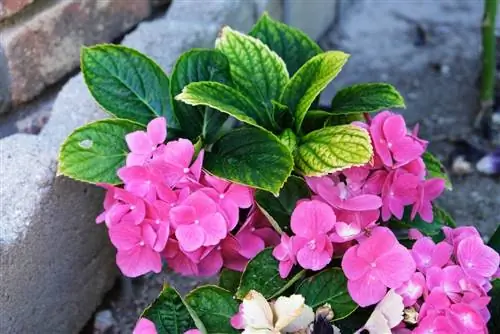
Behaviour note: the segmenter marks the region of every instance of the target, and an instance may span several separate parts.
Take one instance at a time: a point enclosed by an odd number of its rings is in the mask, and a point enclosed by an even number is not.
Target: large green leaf
[[[332,113],[343,114],[370,112],[375,112],[386,109],[401,108],[405,108],[404,98],[400,94],[392,85],[383,83],[369,83],[365,84],[360,84],[347,87],[339,91],[335,96],[332,101],[331,107]]]
[[[272,100],[278,100],[289,78],[285,63],[275,52],[271,51],[267,45],[255,38],[235,31],[228,27],[224,27],[219,38],[216,41],[216,48],[222,51],[228,57],[231,67],[231,74],[234,82],[244,95],[252,99],[262,108],[270,112],[272,111]]]
[[[500,225],[498,225],[494,233],[491,237],[489,241],[488,240],[488,245],[494,249],[497,253],[500,253]]]
[[[266,248],[250,261],[249,262],[242,275],[240,285],[235,295],[242,300],[250,290],[255,290],[261,293],[265,298],[269,299],[277,296],[304,276],[305,271],[301,271],[293,276],[292,274],[286,279],[281,279],[278,268],[279,262],[272,255],[273,248]]]
[[[452,190],[452,184],[449,176],[444,166],[437,157],[428,152],[424,152],[422,157],[427,170],[427,178],[440,178],[445,180],[445,185],[448,190]]]
[[[58,173],[62,174],[77,180],[93,183],[104,183],[117,184],[122,183],[116,174],[117,169],[125,165],[126,157],[128,153],[128,148],[125,139],[126,134],[139,130],[145,130],[142,125],[134,122],[123,119],[105,119],[87,124],[77,129],[67,137],[60,150],[58,170]]]
[[[207,333],[216,333],[220,334],[233,333],[240,333],[230,325],[230,318],[238,312],[238,303],[233,297],[232,293],[220,287],[210,285],[200,287],[190,292],[185,298],[187,303],[198,316],[206,329]]]
[[[196,328],[196,325],[186,305],[178,293],[172,288],[168,286],[165,286],[158,298],[144,311],[142,316],[152,321],[155,325],[158,334],[181,334],[190,329]]]
[[[279,136],[279,140],[293,153],[295,150],[297,146],[297,138],[292,129],[286,128]]]
[[[243,95],[235,88],[215,82],[196,82],[188,85],[183,89],[182,93],[176,96],[175,99],[193,106],[208,106],[226,114],[230,115],[239,120],[245,123],[256,126],[270,124],[270,115],[266,113],[264,109],[259,109],[252,101]]]
[[[338,321],[335,321],[334,325],[337,326],[342,334],[354,334],[359,333],[358,331],[368,320],[374,310],[374,306],[372,306],[367,308],[363,308],[359,307],[351,314],[347,317]]]
[[[296,292],[305,297],[305,303],[315,309],[327,303],[330,305],[334,313],[334,320],[338,320],[346,317],[356,310],[358,306],[352,299],[349,294],[347,288],[347,279],[340,268],[332,268],[323,271],[302,281]]]
[[[171,77],[171,84],[170,88],[171,96],[174,97],[180,93],[186,85],[194,82],[205,81],[209,81],[218,82],[227,85],[232,85],[229,62],[226,57],[219,50],[203,49],[193,49],[186,52],[180,56],[175,65]],[[206,143],[211,143],[222,125],[227,118],[227,116],[204,106],[194,106],[178,101],[174,100],[174,112],[184,133],[192,139],[202,135]]]
[[[256,191],[255,198],[258,205],[271,222],[274,228],[280,233],[290,233],[290,218],[298,200],[311,197],[311,193],[304,179],[296,176],[290,176],[277,197],[270,193],[262,190]]]
[[[309,176],[319,176],[353,166],[358,166],[366,164],[371,159],[373,152],[370,138],[366,130],[353,125],[342,125],[340,126],[328,127],[314,131],[303,137],[296,151],[295,160],[296,165],[303,174]]]
[[[279,141],[274,135],[258,128],[247,127],[234,130],[228,133],[215,142],[210,152],[206,152],[204,160],[204,167],[211,173],[215,175],[235,182],[271,192],[277,194],[291,173],[293,166],[293,159],[291,153],[286,146]]]
[[[304,33],[297,29],[280,22],[272,19],[266,12],[257,22],[250,32],[249,35],[259,39],[267,45],[273,51],[277,53],[279,57],[283,59],[289,72],[291,76],[308,60],[319,53],[323,52],[316,42],[315,42]]]
[[[232,270],[227,268],[223,268],[220,274],[219,281],[219,285],[220,287],[229,291],[235,294],[239,285],[242,273],[238,271]]]
[[[500,328],[500,280],[498,278],[492,281],[492,288],[489,292],[489,296],[492,298],[488,306],[488,309],[491,314],[491,317],[488,323],[488,328],[490,333],[497,333]]]
[[[338,51],[329,51],[317,55],[310,59],[295,73],[286,86],[281,97],[280,101],[289,107],[295,118],[295,126],[297,131],[301,129],[302,122],[307,112],[316,98],[327,85],[330,81],[334,79],[347,61],[349,56],[345,53]]]
[[[128,119],[145,124],[155,117],[162,116],[166,117],[169,128],[178,128],[177,121],[173,114],[169,91],[169,79],[162,69],[153,60],[133,49],[118,45],[103,44],[87,48],[83,48],[81,54],[81,66],[83,75],[90,92],[101,107],[116,117]]]

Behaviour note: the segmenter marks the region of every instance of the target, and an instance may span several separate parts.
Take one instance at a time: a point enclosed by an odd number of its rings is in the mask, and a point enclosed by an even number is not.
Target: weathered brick
[[[48,85],[54,83],[78,67],[80,49],[82,45],[90,45],[110,41],[125,32],[150,14],[150,0],[58,0],[51,6],[38,13],[34,16],[7,28],[0,33],[0,42],[7,62],[7,66],[10,77],[10,88],[13,105],[27,101],[34,97]]]
[[[33,2],[35,0],[0,0],[0,21],[17,13],[23,9],[25,7]]]

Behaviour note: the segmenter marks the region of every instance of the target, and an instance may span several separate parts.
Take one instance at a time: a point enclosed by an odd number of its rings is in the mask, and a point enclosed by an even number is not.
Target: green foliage
[[[271,192],[277,194],[291,173],[293,166],[293,161],[291,153],[285,145],[281,143],[277,137],[263,130],[256,128],[240,128],[228,133],[217,141],[213,146],[211,152],[206,152],[204,163],[204,167],[211,173],[238,183],[249,185],[255,188],[266,190]]]
[[[373,152],[371,144],[371,140],[367,131],[356,126],[350,125],[341,125],[343,126],[328,127],[311,132],[302,138],[296,151],[295,160],[296,167],[306,176],[319,176],[353,166],[359,166],[365,164],[371,159]]]
[[[114,116],[134,121],[142,124],[146,124],[155,117],[162,116],[166,117],[170,128],[177,128],[177,122],[173,114],[169,91],[169,78],[157,64],[146,56],[133,49],[117,45],[104,44],[82,49],[81,58],[81,66],[86,85],[92,95],[102,108]]]
[[[284,61],[291,76],[304,64],[311,58],[318,54],[323,52],[319,46],[303,32],[278,21],[273,20],[266,12],[258,21],[249,33],[249,35],[259,39],[268,46],[273,51],[277,53],[280,58]]]
[[[222,53],[216,50],[206,49],[193,49],[181,55],[177,61],[172,72],[170,90],[172,98],[181,93],[184,87],[191,83],[202,81],[211,81],[231,86],[232,82],[228,60]],[[227,118],[227,116],[216,111],[211,108],[203,106],[193,106],[174,100],[175,114],[184,133],[189,139],[194,139],[201,135],[206,143],[210,143],[214,141],[216,135],[222,125]]]
[[[452,190],[452,184],[446,169],[439,159],[427,151],[423,154],[422,158],[426,167],[427,171],[427,178],[440,178],[445,180],[445,185],[448,190]]]
[[[230,319],[234,314],[238,312],[238,303],[233,297],[232,293],[224,289],[217,286],[209,286],[200,287],[190,292],[186,297],[186,302],[197,315],[203,324],[208,333],[221,333],[219,334],[240,333],[230,325]]]
[[[347,61],[348,55],[339,51],[329,51],[317,55],[310,59],[295,73],[286,86],[280,100],[284,105],[288,106],[295,120],[295,128],[297,132],[300,130],[304,117],[314,101],[329,82],[335,78]]]
[[[125,139],[126,134],[139,130],[145,129],[142,125],[125,119],[106,119],[89,123],[75,130],[69,135],[61,146],[59,158],[58,173],[70,177],[74,179],[91,183],[104,183],[117,184],[122,183],[116,174],[117,169],[125,165],[125,161],[128,149]]]
[[[347,87],[339,91],[332,100],[331,107],[331,112],[335,114],[346,114],[370,112],[377,112],[385,109],[400,108],[405,108],[404,99],[396,89],[391,85],[383,83],[369,83],[365,84],[360,84]]]
[[[327,303],[331,306],[334,313],[334,321],[342,319],[354,312],[359,307],[351,298],[347,290],[347,279],[340,268],[330,268],[321,272],[302,281],[297,289],[296,293],[301,294],[305,299],[305,303],[315,309],[324,305]]]
[[[142,316],[154,322],[158,334],[182,334],[187,330],[195,328],[195,322],[180,295],[172,288],[168,286],[165,286],[161,293],[153,303],[144,311]]]
[[[498,278],[492,281],[492,288],[489,293],[489,296],[492,298],[489,305],[488,304],[488,309],[491,314],[491,318],[488,324],[488,328],[490,333],[496,333],[500,327],[500,280]]]
[[[494,233],[489,240],[488,245],[489,246],[493,248],[496,252],[500,253],[500,225],[498,225]]]
[[[261,293],[265,298],[269,299],[277,296],[288,288],[303,276],[306,272],[302,271],[294,275],[291,274],[287,279],[281,279],[278,269],[278,261],[272,256],[272,248],[267,248],[261,252],[249,262],[241,278],[241,282],[235,296],[240,299],[244,298],[250,290],[255,290]]]
[[[220,274],[219,281],[219,286],[224,289],[228,290],[234,294],[237,290],[239,285],[242,273],[237,271],[226,268],[223,268]]]
[[[290,176],[277,197],[270,193],[262,190],[255,191],[255,199],[262,211],[277,231],[281,233],[291,233],[290,226],[290,221],[291,215],[295,207],[297,201],[304,198],[309,198],[311,195],[310,191],[304,179],[296,176]]]

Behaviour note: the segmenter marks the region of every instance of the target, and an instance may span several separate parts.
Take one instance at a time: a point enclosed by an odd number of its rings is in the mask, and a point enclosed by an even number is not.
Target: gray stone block
[[[335,18],[337,5],[337,0],[284,0],[284,22],[302,30],[314,39],[320,38],[332,24]]]

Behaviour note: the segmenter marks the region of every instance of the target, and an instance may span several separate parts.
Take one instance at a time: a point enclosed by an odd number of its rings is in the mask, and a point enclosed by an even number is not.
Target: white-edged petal
[[[273,328],[273,313],[271,308],[269,304],[262,294],[254,290],[250,290],[243,300],[243,318],[245,325],[245,333],[262,333],[259,331],[255,332],[255,330],[267,330],[271,332]],[[254,330],[253,332],[250,330]]]
[[[304,297],[300,295],[293,295],[289,297],[279,297],[273,305],[274,314],[276,315],[275,329],[286,332],[294,332],[307,327],[314,319],[314,314],[311,308],[306,305]]]

